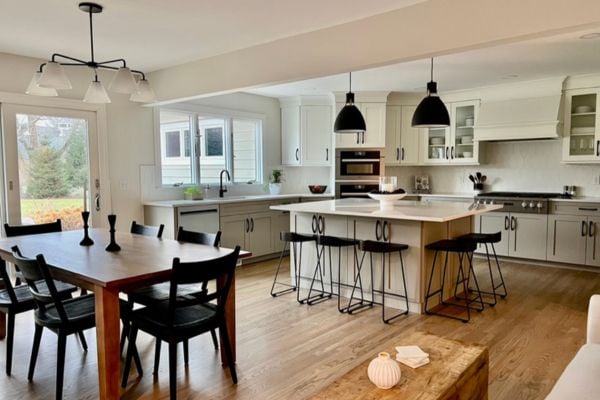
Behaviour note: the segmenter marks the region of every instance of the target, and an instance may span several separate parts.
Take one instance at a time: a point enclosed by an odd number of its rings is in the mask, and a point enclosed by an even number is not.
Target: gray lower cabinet
[[[476,232],[489,233],[502,232],[502,242],[495,244],[496,254],[503,256],[507,256],[530,259],[546,260],[548,216],[544,214],[512,213],[493,212],[480,215],[476,219],[475,228]],[[484,252],[484,247],[480,246],[478,250],[479,253]]]
[[[549,215],[548,243],[548,260],[552,261],[583,265],[600,266],[600,240],[597,240],[598,226],[600,222],[600,218],[590,217],[582,215]]]

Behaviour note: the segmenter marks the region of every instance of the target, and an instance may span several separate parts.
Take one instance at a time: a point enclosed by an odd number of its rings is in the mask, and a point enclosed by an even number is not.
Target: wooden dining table
[[[174,257],[179,257],[182,262],[212,260],[232,253],[232,249],[180,242],[173,240],[117,232],[116,241],[122,249],[117,252],[109,252],[104,249],[109,242],[109,232],[104,229],[90,229],[89,233],[94,242],[92,246],[81,246],[79,243],[83,236],[83,231],[70,231],[15,237],[0,239],[0,257],[9,262],[13,260],[11,247],[17,245],[25,257],[34,257],[39,254],[43,254],[51,269],[53,277],[94,292],[95,296],[96,327],[99,382],[99,399],[118,399],[120,395],[120,326],[119,293],[126,291],[169,280]],[[236,357],[235,324],[235,277],[230,288],[225,311],[229,339],[232,346],[234,361]],[[5,315],[0,313],[0,338],[4,337]],[[222,344],[224,332],[220,332],[221,338],[221,358],[223,365],[227,363]],[[246,251],[240,251],[240,259],[252,255]]]

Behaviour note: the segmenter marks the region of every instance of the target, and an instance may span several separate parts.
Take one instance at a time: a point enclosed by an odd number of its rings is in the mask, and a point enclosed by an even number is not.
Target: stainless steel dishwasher
[[[182,227],[186,230],[209,233],[216,233],[219,229],[219,205],[199,205],[201,206],[178,207],[178,215],[177,228]]]

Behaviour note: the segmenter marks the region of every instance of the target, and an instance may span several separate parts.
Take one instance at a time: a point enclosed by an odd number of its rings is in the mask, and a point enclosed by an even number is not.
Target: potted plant
[[[281,193],[281,185],[283,181],[283,171],[278,169],[273,169],[269,176],[268,181],[269,179],[269,190],[270,194],[275,195],[277,195]]]
[[[187,200],[202,200],[203,198],[202,191],[198,189],[200,188],[193,186],[195,187],[189,187],[184,190],[184,199]]]

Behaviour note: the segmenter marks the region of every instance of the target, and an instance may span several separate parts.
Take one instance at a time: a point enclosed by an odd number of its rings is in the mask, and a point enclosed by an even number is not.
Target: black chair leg
[[[137,329],[134,325],[131,328],[130,334],[128,339],[129,343],[127,347],[127,353],[123,373],[122,386],[124,389],[127,385],[130,370],[134,352],[137,334]]]
[[[6,350],[6,375],[10,376],[12,368],[12,361],[14,338],[14,334],[15,316],[14,312],[11,311],[7,313],[7,326],[6,337],[7,341]]]
[[[120,342],[120,354],[122,354],[124,349],[126,340],[129,333],[130,328],[128,322],[126,322],[124,321],[121,335]]]
[[[220,328],[221,335],[223,339],[223,344],[227,359],[227,362],[229,367],[232,380],[235,385],[238,381],[235,365],[235,363],[233,359],[233,355],[227,332],[226,323],[223,321]]]
[[[216,332],[214,329],[210,331],[213,343],[215,350],[218,350],[219,348],[218,338],[217,337]]]
[[[78,334],[81,344],[82,347],[84,351],[87,351],[88,349],[87,343],[84,335],[83,331],[79,331]]]
[[[66,342],[67,336],[63,334],[59,331],[58,335],[57,358],[56,384],[56,399],[62,399],[63,384],[64,378],[64,366],[66,351]]]
[[[169,342],[169,377],[170,395],[170,399],[172,400],[176,399],[177,387],[176,388],[177,380],[177,342]]]
[[[35,325],[34,340],[32,350],[29,367],[28,376],[28,380],[31,381],[33,380],[34,372],[40,345],[43,331],[43,327],[37,324]]]
[[[159,366],[160,362],[161,350],[161,340],[157,338],[156,337],[155,349],[154,368],[153,375],[158,375]]]
[[[188,366],[189,362],[189,342],[187,339],[183,341],[184,357],[184,362],[185,366]]]

